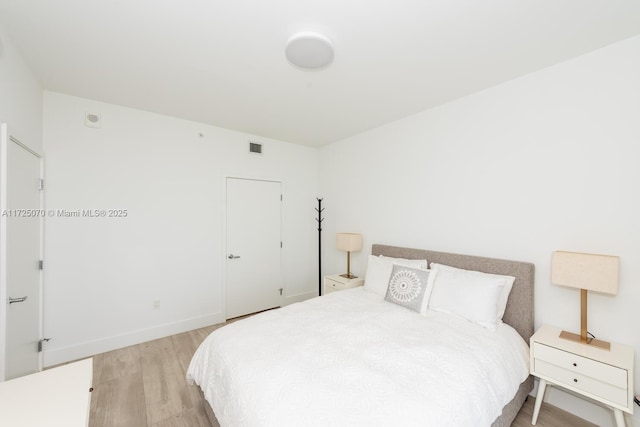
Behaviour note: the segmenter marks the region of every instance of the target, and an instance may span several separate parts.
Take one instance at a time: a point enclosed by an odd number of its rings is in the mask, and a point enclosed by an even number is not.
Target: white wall
[[[321,192],[327,206],[324,237],[325,272],[343,271],[345,255],[333,249],[336,231],[362,232],[366,250],[352,255],[352,270],[364,275],[371,243],[382,243],[528,261],[536,264],[535,315],[537,326],[547,323],[574,330],[579,329],[579,292],[550,284],[550,255],[556,249],[620,255],[621,261],[619,292],[615,297],[590,293],[589,298],[589,329],[599,338],[626,343],[636,347],[636,389],[640,389],[640,336],[636,319],[640,301],[640,121],[640,37],[636,37],[436,108],[326,146],[321,151]],[[601,425],[612,425],[613,418],[607,410],[592,407],[586,416]],[[555,391],[550,394],[551,400],[577,413],[576,399],[553,398]]]
[[[3,27],[0,24],[0,122],[8,123],[10,134],[34,150],[40,152],[42,151],[42,86],[11,42]]]
[[[44,97],[44,142],[46,154],[45,201],[47,209],[128,209],[127,218],[67,218],[56,216],[47,219],[45,226],[45,335],[52,338],[45,354],[45,366],[150,339],[223,321],[223,239],[224,185],[226,176],[279,180],[283,182],[285,289],[288,302],[316,295],[316,230],[313,211],[318,183],[318,150],[178,119],[46,91]],[[98,129],[85,127],[85,113],[101,113],[102,127]],[[263,142],[264,154],[260,156],[248,153],[248,140]],[[160,309],[154,311],[152,302],[160,299]]]

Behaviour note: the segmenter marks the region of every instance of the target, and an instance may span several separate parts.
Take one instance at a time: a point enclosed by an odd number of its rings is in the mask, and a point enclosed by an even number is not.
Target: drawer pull
[[[575,367],[577,367],[577,363],[574,362],[573,365]]]
[[[576,384],[578,381],[578,380],[574,378],[573,382],[574,381]]]

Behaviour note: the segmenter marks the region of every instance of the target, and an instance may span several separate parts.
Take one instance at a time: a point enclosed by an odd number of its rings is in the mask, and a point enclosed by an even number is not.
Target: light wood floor
[[[146,426],[163,427],[210,427],[204,410],[204,403],[196,386],[190,386],[186,383],[185,374],[191,358],[197,347],[208,334],[221,325],[216,325],[105,353],[94,356],[94,374],[89,427],[142,427]],[[537,426],[542,427],[590,427],[594,425],[545,403],[542,407]],[[535,399],[530,397],[523,407],[513,424],[514,427],[531,426],[530,421]]]
[[[543,402],[536,425],[538,427],[598,427],[597,425],[584,420],[549,404]],[[512,424],[512,427],[531,427],[531,421],[535,399],[530,395]]]

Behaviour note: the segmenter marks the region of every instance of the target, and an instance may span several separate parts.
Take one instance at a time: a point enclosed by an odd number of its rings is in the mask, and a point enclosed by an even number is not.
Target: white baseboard
[[[45,348],[44,355],[44,366],[48,367],[84,358],[105,352],[133,345],[204,327],[225,322],[225,318],[224,313],[215,313],[207,315],[160,325],[150,328],[142,329],[118,335],[107,337],[70,346],[49,350]]]
[[[284,306],[289,305],[294,303],[301,302],[308,299],[313,298],[318,296],[317,291],[310,291],[312,292],[307,292],[294,295],[288,296],[285,297]]]

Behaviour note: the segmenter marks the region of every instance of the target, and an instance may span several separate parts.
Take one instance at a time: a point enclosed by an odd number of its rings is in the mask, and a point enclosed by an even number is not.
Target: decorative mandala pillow
[[[385,297],[390,277],[394,264],[412,268],[427,269],[428,264],[426,259],[420,260],[397,258],[369,255],[367,268],[364,285],[364,290],[377,294],[382,299]]]
[[[417,312],[421,312],[421,310],[429,282],[431,271],[405,267],[398,265],[394,265],[389,281],[385,300],[402,306]]]

